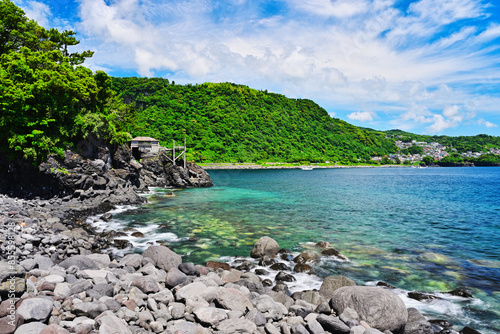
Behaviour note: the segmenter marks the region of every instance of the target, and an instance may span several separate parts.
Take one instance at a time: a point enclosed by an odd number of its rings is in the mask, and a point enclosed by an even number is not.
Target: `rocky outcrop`
[[[111,151],[102,141],[91,140],[80,144],[75,151],[66,150],[63,157],[52,155],[37,167],[28,162],[21,160],[10,162],[0,156],[0,192],[6,193],[25,198],[58,198],[69,204],[65,207],[75,207],[75,210],[84,211],[91,208],[101,212],[108,210],[115,204],[140,203],[145,200],[137,193],[146,190],[150,187],[208,187],[213,185],[209,176],[201,167],[188,162],[186,168],[171,163],[165,153],[143,155],[138,162],[134,157],[130,149],[126,144]]]

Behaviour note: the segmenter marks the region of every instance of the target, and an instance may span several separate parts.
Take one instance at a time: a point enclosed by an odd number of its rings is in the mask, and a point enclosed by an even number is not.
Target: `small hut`
[[[131,146],[132,151],[136,150],[142,153],[158,153],[160,148],[159,141],[153,138],[149,137],[136,137],[131,140]]]

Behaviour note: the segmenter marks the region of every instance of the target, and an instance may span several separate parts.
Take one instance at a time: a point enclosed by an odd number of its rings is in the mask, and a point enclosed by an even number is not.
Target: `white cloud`
[[[321,16],[330,16],[340,18],[348,18],[352,16],[366,12],[368,10],[369,6],[368,2],[364,0],[290,0],[291,3],[301,10]]]
[[[356,120],[362,122],[373,121],[375,113],[368,111],[357,111],[347,115],[347,117],[351,120]]]
[[[46,28],[50,28],[49,25],[49,20],[52,14],[49,6],[41,2],[33,1],[17,0],[13,2],[23,9],[27,17],[36,21],[42,26]]]
[[[89,63],[95,68],[125,68],[146,76],[153,76],[159,73],[171,73],[168,78],[179,82],[229,81],[286,94],[291,97],[307,97],[324,105],[341,106],[345,110],[364,110],[366,106],[384,106],[370,112],[358,111],[349,114],[352,120],[371,121],[378,114],[385,118],[385,109],[392,108],[389,114],[396,124],[407,126],[429,124],[428,131],[439,132],[443,129],[457,126],[472,118],[466,111],[465,105],[474,105],[476,112],[481,112],[481,108],[493,111],[499,99],[494,90],[484,94],[476,90],[478,84],[489,87],[500,78],[500,70],[497,59],[484,44],[493,38],[500,37],[500,25],[492,23],[487,27],[474,24],[486,17],[487,8],[481,1],[467,0],[443,0],[437,7],[434,1],[424,0],[413,2],[405,13],[396,9],[392,0],[331,1],[327,0],[288,0],[288,7],[275,15],[264,15],[258,2],[242,1],[221,6],[216,3],[199,0],[144,1],[130,0],[122,1],[80,0],[81,27],[77,30],[85,33],[85,49],[97,50]],[[468,18],[476,18],[465,26],[459,25],[446,34],[442,27]]]
[[[480,126],[484,126],[488,128],[494,128],[498,127],[498,125],[491,122],[487,121],[483,119],[479,119],[477,122],[478,125]]]

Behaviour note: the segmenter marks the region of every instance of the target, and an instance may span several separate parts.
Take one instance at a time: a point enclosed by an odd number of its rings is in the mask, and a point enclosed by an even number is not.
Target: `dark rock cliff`
[[[53,155],[37,167],[23,160],[9,162],[0,156],[0,191],[14,196],[28,198],[61,198],[66,201],[85,202],[89,207],[105,204],[139,203],[144,200],[137,192],[147,191],[148,187],[208,187],[213,185],[209,175],[201,167],[188,162],[185,170],[183,166],[173,165],[164,153],[143,155],[139,162],[134,158],[130,149],[126,144],[111,151],[104,143],[95,141],[79,145],[76,151],[66,151],[64,158]]]

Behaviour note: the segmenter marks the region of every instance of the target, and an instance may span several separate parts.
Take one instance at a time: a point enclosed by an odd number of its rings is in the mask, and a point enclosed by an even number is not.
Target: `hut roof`
[[[159,141],[155,139],[150,137],[136,137],[131,140],[133,141]]]

